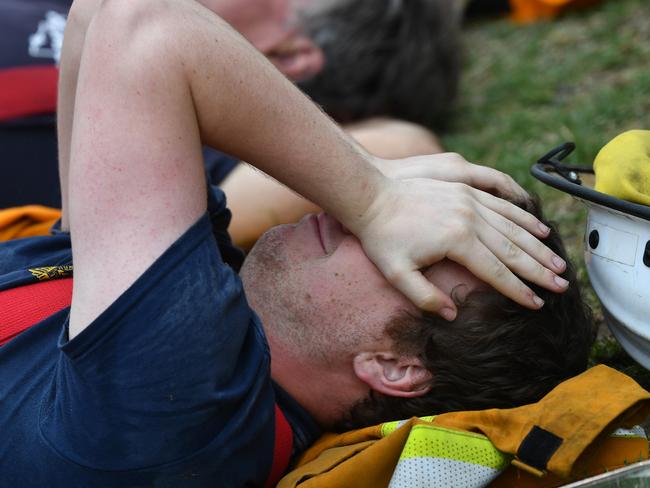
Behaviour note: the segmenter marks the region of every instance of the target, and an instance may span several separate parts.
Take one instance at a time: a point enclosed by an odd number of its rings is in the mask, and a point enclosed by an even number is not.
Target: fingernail
[[[568,287],[569,283],[566,279],[564,279],[561,277],[556,275],[554,278],[555,283],[559,286],[563,288]]]
[[[550,232],[550,228],[544,224],[540,222],[538,225],[539,229],[545,234],[549,234]]]
[[[440,313],[443,318],[449,321],[453,321],[456,317],[456,313],[453,309],[447,308],[443,308]]]
[[[552,260],[556,268],[560,270],[564,270],[566,266],[566,262],[561,258],[558,256],[553,256]]]
[[[536,305],[540,308],[544,306],[545,302],[539,296],[535,295],[533,295],[533,300]]]

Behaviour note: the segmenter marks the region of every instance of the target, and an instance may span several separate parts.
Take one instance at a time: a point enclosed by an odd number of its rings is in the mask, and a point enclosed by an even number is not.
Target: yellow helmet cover
[[[594,169],[596,176],[595,190],[610,195],[623,200],[650,206],[650,130],[631,130],[616,137],[599,152],[594,163]]]

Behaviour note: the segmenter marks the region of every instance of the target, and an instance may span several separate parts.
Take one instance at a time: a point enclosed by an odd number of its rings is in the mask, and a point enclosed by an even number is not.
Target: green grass
[[[562,142],[570,140],[578,144],[570,162],[591,164],[600,148],[619,133],[632,128],[650,128],[650,2],[646,0],[607,0],[598,7],[571,14],[554,21],[518,26],[504,19],[480,21],[467,26],[465,40],[465,68],[457,116],[443,142],[448,150],[459,152],[471,161],[484,163],[511,174],[527,189],[541,195],[547,217],[558,224],[571,257],[578,267],[581,281],[588,284],[582,256],[582,241],[586,211],[568,196],[544,186],[529,175],[529,168],[541,155]],[[631,361],[625,354],[613,353],[617,346],[595,347],[593,358],[630,371]],[[587,285],[587,299],[595,309],[598,320],[602,322],[597,300]]]

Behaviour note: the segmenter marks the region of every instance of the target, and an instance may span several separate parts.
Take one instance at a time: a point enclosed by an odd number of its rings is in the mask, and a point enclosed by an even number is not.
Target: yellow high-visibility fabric
[[[595,159],[594,168],[596,179],[595,190],[623,200],[650,206],[650,130],[631,130],[616,137],[601,150]]]
[[[279,483],[278,488],[310,488],[354,486],[379,488],[388,486],[391,472],[397,464],[414,426],[420,424],[442,427],[462,433],[471,432],[484,434],[500,452],[515,457],[522,442],[535,425],[562,438],[563,442],[549,460],[548,471],[554,475],[545,477],[537,484],[533,477],[524,472],[510,468],[510,478],[497,478],[496,486],[556,486],[571,476],[581,478],[628,463],[648,458],[648,442],[642,439],[613,439],[606,437],[618,427],[628,428],[644,421],[650,413],[650,394],[625,375],[605,366],[600,365],[559,385],[536,404],[511,409],[448,413],[437,416],[430,422],[412,418],[397,430],[387,429],[382,439],[382,425],[338,435],[330,434],[325,436],[303,455],[296,468]]]
[[[51,228],[61,216],[61,211],[57,209],[36,205],[16,207],[0,210],[0,241],[4,241],[21,238],[44,235],[48,235]]]
[[[600,0],[510,0],[513,21],[524,23],[530,22],[542,19],[547,19],[555,17],[570,8],[575,8],[588,6],[596,3]]]

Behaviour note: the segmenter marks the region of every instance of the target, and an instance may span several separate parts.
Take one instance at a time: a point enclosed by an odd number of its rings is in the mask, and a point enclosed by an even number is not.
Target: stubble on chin
[[[314,360],[322,356],[325,348],[311,330],[309,319],[314,313],[310,299],[306,297],[300,281],[302,263],[291,259],[287,252],[288,247],[285,233],[288,229],[276,228],[266,233],[256,244],[244,262],[240,274],[249,304],[260,318],[267,338],[287,351]]]
[[[287,253],[287,244],[284,228],[274,228],[263,235],[255,245],[245,260],[240,273],[247,299],[250,305],[260,318],[267,337],[278,338],[285,342],[292,336],[291,315],[292,304],[289,298],[293,294],[291,289],[293,285],[291,266]],[[292,341],[298,339],[291,337]]]

